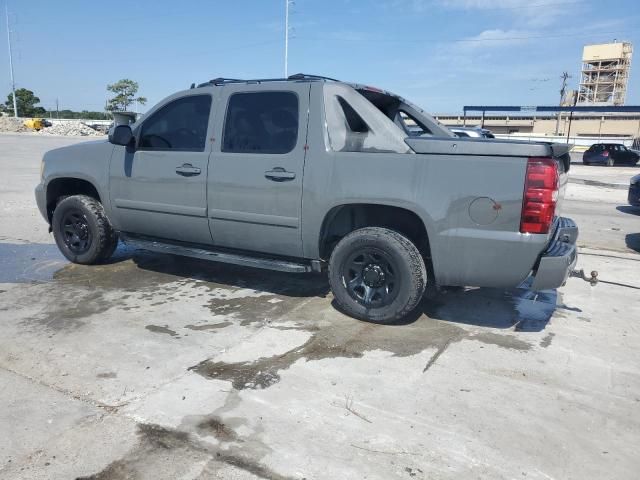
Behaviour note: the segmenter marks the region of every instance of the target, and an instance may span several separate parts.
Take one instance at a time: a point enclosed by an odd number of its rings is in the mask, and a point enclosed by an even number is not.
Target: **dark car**
[[[610,166],[617,164],[635,165],[640,159],[640,154],[636,151],[629,149],[622,144],[609,144],[599,143],[591,146],[583,155],[583,162],[585,165],[596,164],[600,164]]]
[[[628,201],[630,205],[640,207],[640,174],[631,178],[628,196]]]

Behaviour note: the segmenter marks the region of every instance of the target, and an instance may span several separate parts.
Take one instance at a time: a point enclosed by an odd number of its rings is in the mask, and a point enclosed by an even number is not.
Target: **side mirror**
[[[127,146],[130,144],[133,138],[133,134],[131,129],[129,125],[117,125],[110,131],[109,136],[109,142],[116,145]]]

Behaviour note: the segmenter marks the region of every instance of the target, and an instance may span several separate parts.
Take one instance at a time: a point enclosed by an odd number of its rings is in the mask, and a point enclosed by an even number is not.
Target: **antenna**
[[[17,104],[15,92],[15,86],[13,64],[12,57],[11,34],[9,27],[9,25],[8,0],[5,5],[6,20],[7,34],[8,42],[9,62],[11,81],[13,102],[14,112],[14,117],[16,118],[18,117]]]

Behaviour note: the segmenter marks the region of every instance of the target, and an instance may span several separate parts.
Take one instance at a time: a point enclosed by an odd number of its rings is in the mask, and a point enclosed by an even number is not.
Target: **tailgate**
[[[404,140],[416,154],[437,155],[449,155],[481,157],[496,157],[519,157],[523,160],[533,157],[554,158],[558,164],[559,180],[559,187],[555,213],[556,222],[562,211],[562,206],[568,181],[568,174],[571,159],[569,152],[573,145],[547,142],[531,142],[499,139],[453,138],[421,137],[409,137]],[[551,228],[548,235],[549,239],[553,236],[554,228]]]

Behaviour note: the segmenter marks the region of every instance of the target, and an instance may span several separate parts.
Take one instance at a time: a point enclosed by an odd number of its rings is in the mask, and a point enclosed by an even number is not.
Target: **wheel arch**
[[[54,211],[61,198],[73,195],[86,195],[93,198],[102,203],[102,198],[97,188],[93,182],[85,178],[77,177],[59,177],[50,180],[47,184],[46,193],[46,208],[48,220],[51,223]]]
[[[424,258],[430,262],[431,252],[428,229],[423,219],[413,210],[395,205],[371,203],[345,203],[333,207],[325,214],[320,231],[318,242],[319,255],[321,259],[328,259],[333,249],[339,240],[356,229],[373,226],[389,228],[403,234],[414,243]]]

